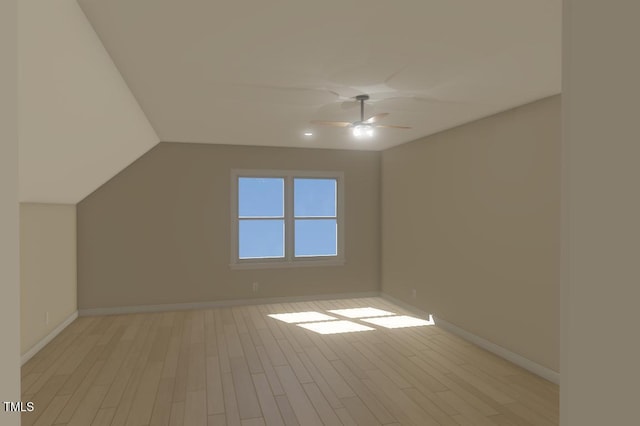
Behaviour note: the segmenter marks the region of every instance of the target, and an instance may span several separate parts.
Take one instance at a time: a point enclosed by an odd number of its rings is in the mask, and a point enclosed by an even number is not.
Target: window
[[[343,174],[339,172],[279,171],[262,170],[234,170],[231,177],[232,243],[231,268],[249,268],[335,265],[344,264],[343,188]]]

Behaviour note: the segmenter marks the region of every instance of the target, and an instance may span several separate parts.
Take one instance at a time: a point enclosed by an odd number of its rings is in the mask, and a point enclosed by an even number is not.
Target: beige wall
[[[640,110],[640,58],[638,51],[640,3],[631,1],[610,1],[580,0],[565,2],[564,18],[563,73],[564,100],[563,117],[563,184],[563,266],[561,396],[561,425],[566,426],[639,425],[638,404],[640,397],[640,342],[637,322],[640,300]]]
[[[21,203],[20,208],[20,256],[21,278],[21,351],[23,355],[77,310],[76,295],[77,291],[76,276],[76,206],[72,205]]]
[[[18,227],[19,223],[18,204],[18,136],[17,113],[18,108],[17,75],[18,66],[17,47],[17,0],[2,0],[0,4],[0,59],[3,63],[0,67],[0,326],[2,330],[0,345],[0,401],[18,401],[20,397],[20,359],[19,312],[19,242]],[[20,416],[13,413],[5,413],[3,405],[0,409],[0,425],[13,426],[20,424]]]
[[[78,205],[78,303],[80,309],[227,300],[260,297],[280,297],[375,291],[379,290],[379,153],[314,149],[275,148],[195,144],[161,143]],[[252,270],[230,270],[230,172],[231,168],[252,169],[279,169],[344,171],[346,207],[346,264],[342,266]],[[251,292],[254,280],[260,283],[259,293]]]
[[[382,291],[417,307],[554,371],[559,370],[559,290],[560,174],[560,96],[555,96],[385,151],[382,158],[382,219],[383,235]],[[417,298],[413,300],[411,292],[415,287]]]
[[[20,80],[20,201],[75,204],[124,168],[157,143],[159,139],[93,29],[75,0],[21,0],[19,4]]]

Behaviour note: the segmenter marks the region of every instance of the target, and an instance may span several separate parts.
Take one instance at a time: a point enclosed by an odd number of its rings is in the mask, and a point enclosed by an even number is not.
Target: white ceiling
[[[560,92],[561,0],[353,0],[304,1],[300,0],[240,1],[172,0],[79,0],[79,3],[162,141],[358,149],[383,149]],[[372,96],[365,109],[365,115],[389,112],[382,124],[412,126],[411,130],[379,129],[372,141],[355,140],[347,129],[310,126],[309,120],[356,121],[360,112],[350,98],[363,92]],[[301,135],[306,129],[315,132],[310,139]]]

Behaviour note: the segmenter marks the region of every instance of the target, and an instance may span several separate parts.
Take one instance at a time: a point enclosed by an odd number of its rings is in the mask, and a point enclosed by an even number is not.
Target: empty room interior
[[[0,417],[26,425],[489,425],[529,425],[588,424],[562,413],[585,402],[561,395],[560,382],[577,376],[565,376],[561,345],[566,328],[561,316],[563,265],[565,166],[565,83],[562,1],[265,2],[117,0],[29,0],[18,3],[18,187],[20,392]]]

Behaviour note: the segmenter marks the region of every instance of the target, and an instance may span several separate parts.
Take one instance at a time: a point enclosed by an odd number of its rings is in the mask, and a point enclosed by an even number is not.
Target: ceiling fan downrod
[[[360,106],[361,118],[360,123],[364,122],[364,101],[368,100],[370,98],[369,95],[364,94],[362,95],[358,95],[354,98],[359,101],[360,101]]]

